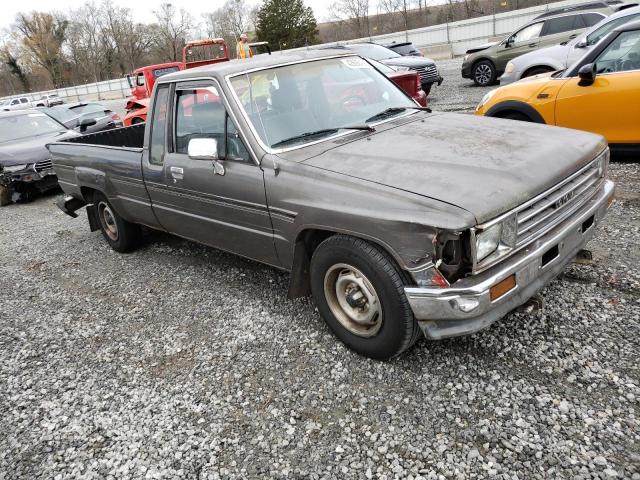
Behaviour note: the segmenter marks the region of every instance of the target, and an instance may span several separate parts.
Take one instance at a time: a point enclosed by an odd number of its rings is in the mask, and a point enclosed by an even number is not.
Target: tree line
[[[246,0],[227,0],[222,7],[196,18],[184,8],[178,8],[170,3],[161,3],[153,13],[155,21],[148,23],[137,22],[132,18],[131,9],[114,4],[112,0],[89,0],[82,7],[65,12],[41,12],[19,13],[10,29],[0,34],[0,96],[37,91],[95,82],[121,77],[141,66],[181,60],[183,46],[187,40],[207,38],[225,38],[231,55],[235,56],[235,45],[242,33],[249,32],[252,37],[283,48],[293,48],[318,43],[316,23],[312,10],[304,5],[302,0],[267,0],[259,6],[251,7]]]

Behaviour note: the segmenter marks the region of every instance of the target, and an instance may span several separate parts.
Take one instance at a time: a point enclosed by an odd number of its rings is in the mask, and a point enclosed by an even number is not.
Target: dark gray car
[[[331,48],[343,49],[352,51],[363,57],[375,60],[392,67],[406,67],[416,71],[420,74],[422,90],[429,96],[431,89],[434,84],[440,85],[443,80],[439,73],[435,62],[431,59],[425,57],[409,56],[403,56],[390,49],[374,43],[356,43],[352,44],[339,45]]]
[[[290,297],[312,294],[321,315],[337,337],[358,353],[382,360],[406,351],[423,333],[430,340],[478,332],[521,304],[561,272],[594,233],[613,198],[613,183],[606,178],[608,150],[602,137],[573,130],[459,114],[432,112],[418,107],[395,84],[359,56],[311,51],[253,58],[252,62],[233,61],[161,77],[155,88],[147,124],[95,134],[49,145],[56,171],[68,197],[58,205],[70,214],[87,205],[91,230],[100,229],[108,243],[117,251],[130,251],[140,242],[140,225],[165,231],[290,271]]]
[[[74,103],[65,104],[44,109],[43,111],[70,129],[86,134],[93,133],[114,128],[119,128],[124,125],[119,115],[107,107],[99,103],[89,102],[78,102]]]
[[[61,124],[38,110],[22,110],[11,112],[0,112],[0,206],[19,200],[28,200],[35,192],[42,192],[58,186],[57,178],[53,169],[49,152],[46,148],[47,143],[77,136],[75,132],[70,131]]]

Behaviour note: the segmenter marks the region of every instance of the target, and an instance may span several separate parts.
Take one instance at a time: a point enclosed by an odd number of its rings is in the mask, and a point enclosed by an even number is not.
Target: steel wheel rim
[[[104,231],[111,240],[117,241],[118,237],[118,229],[115,217],[109,205],[104,202],[99,202],[98,206],[98,210],[100,221]]]
[[[329,307],[334,316],[344,328],[355,335],[365,338],[375,336],[380,330],[383,320],[383,312],[379,297],[372,284],[363,273],[351,265],[341,263],[333,266],[326,271],[324,282],[324,293]]]
[[[483,64],[476,67],[475,73],[475,77],[478,83],[485,84],[490,80],[491,76],[491,69],[487,64]]]

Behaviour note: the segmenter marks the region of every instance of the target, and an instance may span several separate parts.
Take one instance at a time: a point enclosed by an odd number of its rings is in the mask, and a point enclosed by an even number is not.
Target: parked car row
[[[62,99],[56,94],[49,94],[41,96],[38,100],[33,101],[24,96],[0,101],[0,111],[10,111],[27,109],[35,107],[48,107],[56,105],[60,105],[64,103]]]
[[[528,65],[522,65],[520,70],[514,74],[515,64],[513,60],[528,53],[531,58],[535,58],[533,52],[542,48],[557,45],[566,46],[570,43],[572,48],[577,49],[586,47],[582,33],[595,25],[602,25],[607,17],[634,7],[638,3],[613,4],[601,1],[566,6],[545,12],[507,36],[500,41],[487,43],[467,50],[461,70],[462,77],[472,79],[477,86],[487,86],[496,83],[499,78],[502,84],[501,76],[505,76],[505,83],[520,78],[556,70],[559,62],[534,62]],[[565,61],[574,60],[581,56],[577,51],[573,57],[565,57]],[[570,53],[572,49],[564,49],[564,53]],[[592,44],[597,43],[597,39],[591,38]],[[559,51],[551,57],[562,55]]]
[[[57,178],[51,166],[50,155],[45,146],[52,141],[75,137],[81,134],[87,134],[122,127],[123,123],[117,114],[99,103],[86,103],[78,102],[35,109],[24,109],[0,112],[0,207],[15,201],[28,201],[34,194],[58,187]]]

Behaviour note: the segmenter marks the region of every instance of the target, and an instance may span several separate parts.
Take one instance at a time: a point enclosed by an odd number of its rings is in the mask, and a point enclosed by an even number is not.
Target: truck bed
[[[127,148],[143,148],[144,138],[145,124],[139,124],[128,127],[118,128],[81,136],[68,139],[64,142],[114,147]]]

